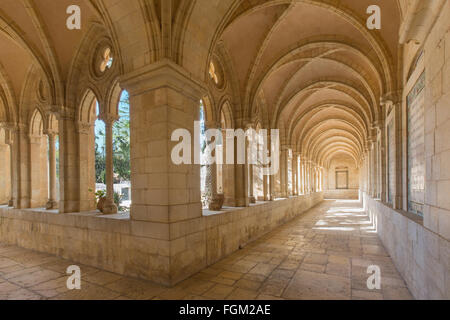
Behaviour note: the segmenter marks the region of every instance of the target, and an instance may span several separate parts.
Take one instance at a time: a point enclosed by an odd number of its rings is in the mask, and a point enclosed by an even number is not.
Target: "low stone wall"
[[[230,254],[254,240],[277,227],[284,224],[292,219],[323,201],[323,193],[315,193],[315,194],[293,197],[255,205],[247,208],[242,208],[231,211],[213,215],[206,216],[207,258],[207,264],[210,265]]]
[[[330,190],[325,190],[324,193],[324,198],[327,199],[344,199],[355,200],[359,199],[359,190],[357,189],[349,189],[345,190],[334,189]]]
[[[178,230],[182,224],[171,226],[171,233],[174,238],[167,240],[156,239],[159,230],[143,231],[136,227],[140,223],[126,218],[117,218],[88,213],[77,213],[61,214],[42,210],[14,209],[0,206],[0,242],[5,243],[56,255],[84,265],[92,266],[120,274],[149,280],[166,285],[174,285],[209,265],[234,252],[247,243],[256,239],[278,226],[283,224],[322,201],[324,196],[320,193],[258,204],[247,208],[236,208],[196,219],[196,226],[186,226],[187,230]]]
[[[389,253],[397,268],[405,280],[411,292],[416,299],[450,299],[450,242],[437,234],[425,228],[419,218],[405,212],[395,210],[384,204],[371,198],[363,192],[364,206],[367,211],[376,225],[378,234],[385,247]]]

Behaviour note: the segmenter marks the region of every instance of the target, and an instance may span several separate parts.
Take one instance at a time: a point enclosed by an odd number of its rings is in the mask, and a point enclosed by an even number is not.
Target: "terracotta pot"
[[[215,194],[213,198],[208,204],[209,210],[214,211],[218,211],[222,208],[224,201],[224,194]]]
[[[106,201],[106,197],[101,197],[98,202],[97,205],[97,209],[101,212],[103,212],[104,205]]]

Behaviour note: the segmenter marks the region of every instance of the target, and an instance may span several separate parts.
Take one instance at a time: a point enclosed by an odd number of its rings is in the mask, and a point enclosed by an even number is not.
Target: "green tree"
[[[98,143],[95,143],[95,163],[96,183],[106,184],[106,163],[104,145],[101,148]],[[105,132],[101,131],[98,134],[99,138],[104,140],[105,136]]]
[[[113,157],[114,171],[117,175],[118,180],[120,180],[116,182],[125,181],[129,181],[131,178],[130,153],[130,131],[129,108],[129,103],[128,96],[126,93],[123,98],[119,104],[119,120],[114,124],[113,131]]]

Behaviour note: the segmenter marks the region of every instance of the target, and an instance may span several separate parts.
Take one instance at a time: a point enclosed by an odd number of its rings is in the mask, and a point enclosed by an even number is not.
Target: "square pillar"
[[[173,285],[206,267],[206,244],[205,221],[202,214],[200,183],[200,164],[193,161],[200,159],[200,150],[194,147],[194,141],[200,137],[196,135],[194,121],[199,121],[200,100],[204,92],[202,84],[190,78],[189,72],[169,61],[161,61],[125,75],[121,81],[121,86],[129,91],[130,96],[131,172],[132,199],[131,218],[131,235],[147,239],[147,244],[157,249],[152,258],[141,262],[143,270],[151,280],[169,285]],[[181,129],[190,134],[191,141],[186,141],[191,152],[190,163],[174,164],[172,157],[172,149],[182,141],[171,141],[172,134],[176,129]],[[142,243],[136,245],[142,248]]]

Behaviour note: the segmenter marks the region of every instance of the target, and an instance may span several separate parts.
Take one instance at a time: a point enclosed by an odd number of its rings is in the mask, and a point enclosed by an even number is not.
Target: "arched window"
[[[49,151],[48,138],[44,133],[44,117],[40,110],[36,108],[33,112],[30,123],[29,142],[29,150],[31,162],[30,161],[31,171],[30,169],[31,175],[30,179],[31,184],[30,193],[30,207],[33,208],[46,207],[50,209],[48,205],[49,195]]]
[[[95,178],[96,188],[95,188],[97,196],[102,196],[106,191],[106,156],[105,133],[105,123],[99,118],[100,114],[99,104],[95,100],[95,120],[94,124],[95,140]]]
[[[130,155],[130,115],[129,111],[130,107],[129,100],[129,95],[127,91],[123,91],[119,99],[118,112],[119,119],[113,124],[113,154],[114,200],[118,208],[119,212],[124,211],[129,211],[131,207],[131,178]]]
[[[292,178],[293,160],[293,156],[292,149],[289,149],[288,153],[287,166],[287,171],[288,185],[287,196],[292,195],[293,193],[293,182]]]

